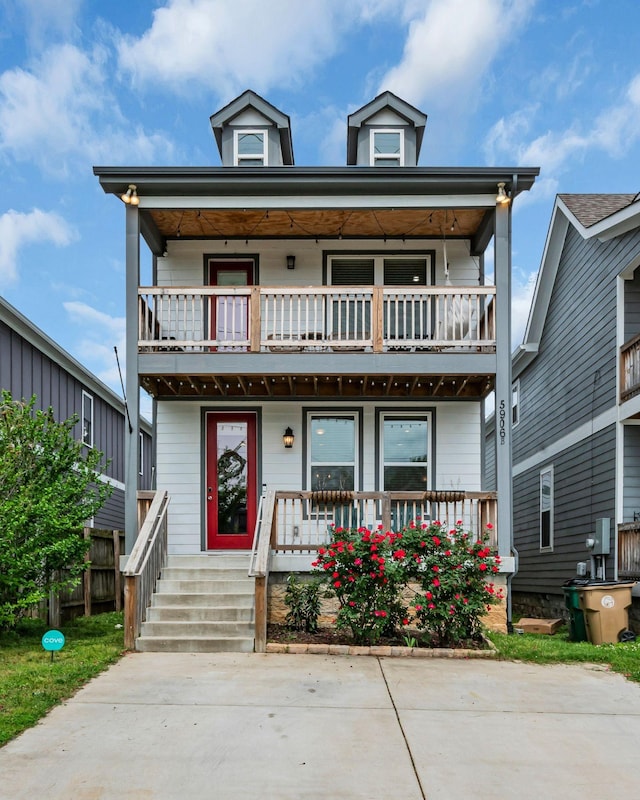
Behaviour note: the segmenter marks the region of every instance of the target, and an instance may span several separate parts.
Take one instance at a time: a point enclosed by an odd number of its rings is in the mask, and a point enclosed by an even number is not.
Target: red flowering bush
[[[486,537],[479,541],[463,530],[461,521],[451,529],[439,522],[418,526],[413,522],[403,530],[403,541],[406,552],[404,563],[408,579],[420,586],[410,610],[414,625],[425,634],[434,637],[439,645],[446,646],[479,638],[482,626],[481,619],[491,606],[503,598],[502,590],[497,590],[489,577],[498,572],[500,560],[486,544]]]
[[[314,571],[320,573],[331,594],[338,599],[339,605],[336,621],[336,627],[350,630],[355,642],[359,644],[375,644],[383,634],[392,633],[406,616],[400,597],[404,582],[404,570],[402,564],[405,554],[399,547],[400,534],[380,531],[373,532],[365,528],[345,530],[337,527],[333,532],[332,540],[328,546],[319,549],[317,560],[313,562]]]

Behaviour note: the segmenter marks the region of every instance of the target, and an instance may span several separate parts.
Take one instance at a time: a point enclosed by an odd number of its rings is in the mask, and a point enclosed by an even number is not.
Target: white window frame
[[[81,413],[81,433],[82,443],[89,448],[93,448],[94,444],[94,400],[93,396],[84,390],[82,390]],[[90,428],[88,435],[85,427],[85,420],[89,418]],[[85,407],[87,407],[89,411],[88,416],[85,412]]]
[[[433,413],[416,410],[408,409],[405,411],[397,411],[393,412],[381,411],[379,414],[379,441],[378,445],[379,459],[379,483],[381,491],[386,491],[385,484],[385,466],[411,466],[406,462],[395,462],[386,460],[384,450],[384,423],[386,419],[409,420],[423,420],[427,422],[427,462],[413,462],[417,466],[426,464],[427,470],[426,491],[431,486],[432,474],[432,443]]]
[[[144,435],[141,431],[139,434],[139,475],[142,476],[144,475]]]
[[[512,428],[516,428],[520,420],[520,382],[518,378],[512,385],[512,399],[511,404],[512,424]]]
[[[540,470],[539,477],[539,545],[540,552],[552,552],[554,547],[554,467],[552,465]],[[543,509],[543,477],[549,475],[550,486],[549,505],[549,509]],[[549,540],[548,544],[543,544],[543,513],[549,513]]]
[[[404,131],[402,128],[376,128],[371,130],[370,135],[370,166],[376,166],[378,160],[394,160],[398,162],[398,166],[404,166],[405,162]],[[375,153],[375,140],[376,134],[388,134],[390,133],[399,134],[400,154],[392,153]]]
[[[353,483],[354,487],[353,491],[358,491],[359,483],[360,445],[359,435],[360,423],[360,412],[356,411],[342,412],[330,409],[326,410],[311,410],[307,413],[306,428],[307,445],[306,484],[311,490],[312,482],[312,471],[314,464],[317,466],[345,466],[349,467],[353,466],[354,474]],[[353,462],[312,462],[312,424],[313,420],[318,418],[348,418],[353,420],[354,424],[354,451]]]
[[[254,161],[259,162],[256,166],[268,166],[268,131],[265,129],[239,129],[234,131],[234,165],[237,166],[244,162]],[[261,134],[263,138],[263,150],[262,154],[241,154],[239,151],[239,141],[241,136],[248,134]]]

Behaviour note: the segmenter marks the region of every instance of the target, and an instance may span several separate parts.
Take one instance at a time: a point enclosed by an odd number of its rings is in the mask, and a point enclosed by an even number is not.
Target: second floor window
[[[238,166],[267,166],[267,132],[262,130],[239,130],[234,132],[234,148],[235,164]]]
[[[89,447],[93,447],[93,398],[89,393],[82,391],[82,443]]]
[[[404,136],[402,130],[395,130],[385,129],[371,131],[371,155],[370,162],[371,166],[404,166]]]

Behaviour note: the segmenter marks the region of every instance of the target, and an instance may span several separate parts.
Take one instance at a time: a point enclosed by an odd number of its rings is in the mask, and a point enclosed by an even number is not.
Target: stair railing
[[[126,649],[134,649],[135,641],[140,634],[142,623],[146,617],[146,612],[150,604],[160,573],[166,562],[167,550],[167,512],[169,500],[167,491],[156,493],[147,512],[124,571],[124,596],[125,600],[124,643]]]
[[[275,544],[276,524],[275,526],[276,490],[269,490],[261,497],[256,525],[249,571],[249,577],[255,577],[254,640],[254,652],[265,652],[266,648],[267,628],[267,597],[271,550]]]

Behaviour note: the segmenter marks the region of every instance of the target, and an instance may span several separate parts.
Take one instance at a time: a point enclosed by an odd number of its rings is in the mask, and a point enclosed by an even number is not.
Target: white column
[[[126,205],[126,238],[125,245],[126,279],[126,395],[129,417],[125,424],[125,553],[130,554],[138,534],[137,519],[138,459],[139,437],[139,402],[137,329],[138,331],[138,290],[140,279],[140,247],[138,206]]]

